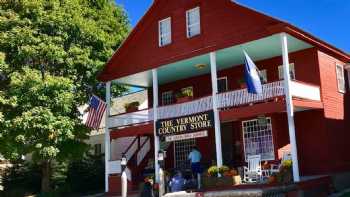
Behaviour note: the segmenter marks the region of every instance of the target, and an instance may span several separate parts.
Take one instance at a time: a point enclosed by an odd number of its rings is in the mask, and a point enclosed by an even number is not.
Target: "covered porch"
[[[214,141],[216,155],[212,158],[219,167],[223,165],[223,156],[222,131],[221,124],[247,118],[259,117],[271,113],[283,113],[287,115],[287,132],[291,141],[294,175],[294,180],[299,181],[298,162],[296,152],[294,117],[294,112],[323,109],[319,85],[314,81],[304,81],[303,77],[298,79],[298,75],[293,74],[290,67],[288,55],[294,53],[305,50],[312,49],[311,45],[290,35],[282,33],[246,43],[180,61],[157,68],[114,80],[113,83],[150,89],[152,93],[148,96],[153,103],[149,108],[138,111],[109,116],[108,127],[113,134],[137,127],[140,132],[144,126],[148,128],[144,132],[150,134],[150,130],[155,130],[155,123],[159,120],[181,117],[208,111],[213,111],[215,118],[215,123],[211,133]],[[249,93],[245,87],[227,87],[222,91],[218,89],[218,74],[223,73],[228,69],[242,66],[244,62],[242,50],[246,51],[255,62],[263,61],[276,58],[283,59],[283,66],[281,66],[282,79],[277,78],[265,81],[263,85],[263,93],[259,95]],[[192,95],[189,100],[165,105],[159,92],[164,92],[171,83],[179,86],[188,79],[194,78],[198,79],[209,74],[208,80],[203,80],[197,90],[201,90],[199,94]],[[163,144],[155,134],[152,142],[155,162],[157,161],[157,154]],[[120,172],[117,161],[108,160],[109,168],[114,169],[113,173]],[[158,163],[154,162],[155,167],[156,181],[158,178]],[[234,75],[230,80],[238,80],[243,76]]]

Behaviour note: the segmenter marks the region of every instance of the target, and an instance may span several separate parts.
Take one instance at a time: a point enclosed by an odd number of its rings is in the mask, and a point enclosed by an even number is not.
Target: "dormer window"
[[[159,46],[161,47],[167,45],[171,43],[171,17],[164,19],[160,21],[159,22]]]
[[[198,7],[191,9],[187,11],[186,12],[186,22],[187,34],[187,38],[190,38],[200,34],[201,29],[200,28],[200,11],[199,7]]]

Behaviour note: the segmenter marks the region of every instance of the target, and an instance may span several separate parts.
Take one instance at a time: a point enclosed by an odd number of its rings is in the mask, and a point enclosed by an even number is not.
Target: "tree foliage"
[[[42,164],[42,176],[50,172],[51,161],[62,161],[80,157],[86,148],[83,140],[87,138],[89,130],[82,125],[81,114],[77,111],[78,107],[87,102],[88,98],[93,93],[102,95],[103,89],[96,79],[97,73],[121,43],[129,31],[129,23],[123,9],[117,6],[110,0],[6,0],[0,2],[0,151],[7,159],[18,160],[22,155],[31,154],[34,160]],[[121,87],[114,87],[114,93],[120,93],[126,90]]]
[[[25,66],[35,69],[43,69],[54,75],[62,76],[70,78],[74,83],[77,90],[76,95],[81,103],[86,101],[87,97],[87,92],[97,92],[97,87],[96,74],[102,67],[121,43],[129,31],[129,24],[125,12],[111,1],[105,0],[25,0],[19,1],[15,0],[5,0],[0,2],[0,49],[5,55],[6,63],[11,66],[6,71],[6,75],[19,69]]]

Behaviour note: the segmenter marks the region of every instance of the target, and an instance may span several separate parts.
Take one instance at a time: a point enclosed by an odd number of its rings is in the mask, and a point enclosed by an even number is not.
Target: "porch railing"
[[[284,96],[284,81],[277,81],[269,83],[263,85],[263,93],[259,95],[248,93],[247,89],[235,90],[217,94],[218,108],[224,108],[236,107],[240,106],[260,102],[278,97]],[[183,116],[207,111],[212,109],[212,96],[208,96],[185,103],[174,104],[166,106],[162,106],[158,108],[158,119],[165,119]],[[110,117],[110,127],[121,127],[135,124],[139,124],[149,122],[153,120],[153,108],[140,111],[118,115]],[[293,97],[312,100],[319,101],[321,100],[320,95],[320,88],[316,86],[303,83],[304,82],[292,81],[291,85]]]
[[[218,94],[218,107],[221,108],[234,107],[262,101],[276,97],[283,96],[284,92],[283,81],[276,81],[278,82],[267,83],[269,84],[264,84],[262,90],[262,94],[254,94],[248,93],[247,89],[243,89],[239,90],[226,92],[224,93]]]

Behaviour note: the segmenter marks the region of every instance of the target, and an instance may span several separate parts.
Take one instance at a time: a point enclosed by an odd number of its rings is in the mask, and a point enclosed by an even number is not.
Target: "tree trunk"
[[[44,192],[49,192],[51,190],[50,185],[51,169],[51,162],[49,161],[43,161],[42,164],[41,169],[42,167],[42,171],[41,186],[41,192],[46,193]]]

